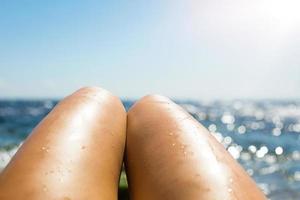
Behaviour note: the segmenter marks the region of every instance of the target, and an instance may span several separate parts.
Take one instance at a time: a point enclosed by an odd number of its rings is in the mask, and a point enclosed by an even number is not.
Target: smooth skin
[[[0,175],[0,200],[116,200],[117,196],[119,177],[122,164],[125,144],[126,130],[126,112],[120,100],[108,92],[102,89],[94,87],[87,87],[81,89],[63,100],[51,111],[33,131],[21,147],[10,163]]]
[[[87,87],[81,89],[63,100],[45,117],[29,136],[8,165],[0,175],[0,199],[9,200],[117,200],[117,194],[119,177],[124,153],[131,200],[262,200],[266,198],[253,181],[242,168],[227,152],[222,145],[215,140],[213,136],[191,116],[180,107],[167,98],[155,95],[147,96],[138,101],[128,112],[126,122],[126,112],[120,100],[102,88]]]
[[[151,95],[143,98],[139,101],[129,110],[127,120],[126,168],[129,185],[130,196],[132,200],[262,200],[267,198],[264,195],[244,170],[231,156],[221,144],[201,125],[190,115],[180,107],[167,98],[156,95]]]

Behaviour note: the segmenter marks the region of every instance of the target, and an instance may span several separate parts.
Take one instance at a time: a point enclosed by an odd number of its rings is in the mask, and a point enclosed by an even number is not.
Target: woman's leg
[[[260,200],[266,198],[243,169],[209,133],[206,129],[181,108],[167,98],[159,96],[147,96],[135,104],[128,113],[127,124],[126,165],[130,195],[133,200],[210,200]]]
[[[88,87],[79,90],[59,103],[41,123],[36,127],[9,164],[0,176],[0,199],[15,200],[77,200],[87,199],[91,200],[95,199],[100,200],[116,200],[118,187],[119,176],[123,158],[123,154],[125,142],[126,120],[126,113],[122,104],[119,99],[108,92],[102,89],[94,87]]]

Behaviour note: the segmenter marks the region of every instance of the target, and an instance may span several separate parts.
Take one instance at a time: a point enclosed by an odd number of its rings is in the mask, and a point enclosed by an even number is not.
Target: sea
[[[269,199],[274,200],[300,200],[300,100],[288,100],[284,101],[272,100],[248,100],[214,101],[174,100],[179,104],[207,128],[216,139],[223,144],[228,151],[244,168],[248,173],[256,182]],[[15,153],[22,142],[45,115],[57,104],[57,100],[0,100],[0,171],[4,168]],[[135,101],[125,100],[124,99],[123,103],[127,110]]]

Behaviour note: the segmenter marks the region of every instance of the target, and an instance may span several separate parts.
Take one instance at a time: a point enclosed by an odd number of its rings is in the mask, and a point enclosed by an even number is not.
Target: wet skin
[[[161,96],[153,95],[145,97],[136,103],[128,112],[127,123],[126,164],[131,199],[136,200],[200,200],[259,200],[266,199],[264,195],[244,170],[231,156],[219,142],[201,125],[190,115],[180,107],[167,98]]]
[[[130,198],[135,200],[261,200],[266,198],[253,181],[242,168],[210,133],[191,116],[180,107],[167,98],[155,95],[147,96],[138,101],[129,111],[126,119],[126,112],[120,100],[105,90],[94,87],[87,87],[79,90],[61,101],[40,123],[33,131],[9,164],[0,175],[0,200],[71,200],[92,199],[105,200],[116,200],[120,172],[124,153],[127,174],[129,181]]]
[[[0,176],[0,200],[65,200],[70,199],[75,200],[92,199],[116,200],[120,170],[122,164],[125,142],[126,120],[126,113],[119,99],[103,89],[92,87],[88,87],[79,90],[59,103],[49,115],[36,127],[9,164]]]

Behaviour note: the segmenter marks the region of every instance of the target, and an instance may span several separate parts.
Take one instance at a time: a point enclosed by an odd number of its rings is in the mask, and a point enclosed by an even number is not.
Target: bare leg
[[[159,96],[147,96],[135,104],[128,113],[126,160],[127,175],[129,179],[129,187],[131,199],[136,200],[208,200],[257,200],[266,199],[256,185],[243,169],[214,138],[209,132],[187,113],[173,102],[166,98]]]
[[[72,200],[92,199],[117,200],[117,194],[119,177],[123,156],[125,141],[126,117],[126,113],[119,99],[102,89],[93,87],[87,87],[79,90],[59,103],[49,115],[36,127],[9,164],[0,176],[0,199],[15,200]]]

